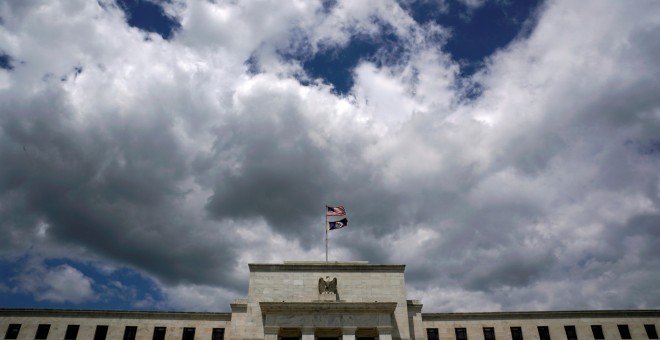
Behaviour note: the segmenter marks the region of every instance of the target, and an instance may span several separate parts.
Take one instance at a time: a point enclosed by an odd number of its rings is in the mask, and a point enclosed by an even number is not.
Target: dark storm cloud
[[[482,256],[474,263],[465,263],[469,271],[462,282],[463,286],[469,289],[483,291],[493,291],[497,288],[506,287],[525,287],[541,277],[545,274],[548,268],[556,265],[556,258],[550,253],[540,254],[529,252],[529,249],[520,250],[514,246],[517,244],[511,244],[512,247],[495,256]]]
[[[660,227],[660,215],[656,214],[640,214],[627,221],[624,225],[611,227],[611,233],[606,241],[608,246],[612,248],[618,248],[640,254],[638,255],[645,260],[643,266],[653,267],[660,264]]]
[[[441,212],[437,218],[437,226],[432,227],[439,232],[439,238],[422,249],[428,258],[423,264],[410,264],[409,279],[412,286],[459,286],[469,290],[490,292],[503,287],[524,287],[547,274],[548,269],[556,266],[557,260],[553,253],[557,245],[557,241],[540,236],[537,230],[530,227],[546,216],[532,204],[521,201],[508,202],[504,200],[481,208],[470,206],[468,201],[464,201],[453,210],[443,206],[439,208]],[[468,209],[459,210],[461,206]]]
[[[216,130],[217,135],[214,149],[217,153],[213,157],[218,160],[231,160],[236,170],[226,169],[216,181],[213,194],[207,207],[217,218],[244,218],[263,217],[280,232],[288,236],[303,235],[299,230],[309,228],[313,220],[317,220],[325,195],[336,190],[329,183],[341,183],[340,174],[333,172],[333,158],[331,153],[314,145],[308,134],[310,123],[305,116],[299,113],[292,98],[282,98],[274,97],[263,104],[265,107],[247,108],[243,114],[233,115]],[[268,106],[270,114],[264,115],[257,113],[262,111]]]
[[[373,232],[391,231],[401,219],[396,217],[402,199],[401,194],[382,189],[371,168],[362,158],[365,146],[374,142],[373,138],[357,135],[350,119],[346,121],[347,129],[334,135],[332,131],[325,132],[323,126],[327,124],[322,116],[309,113],[310,108],[298,97],[276,90],[264,89],[264,91],[242,99],[247,104],[236,113],[227,117],[214,131],[216,135],[212,156],[196,159],[196,168],[201,177],[212,177],[213,195],[206,206],[210,213],[218,219],[246,219],[262,217],[279,233],[285,234],[287,238],[304,240],[303,244],[308,244],[323,218],[324,205],[344,204],[348,209],[359,207],[351,212],[351,221]],[[326,108],[318,108],[325,114]]]
[[[4,165],[0,171],[0,181],[3,205],[12,206],[16,210],[5,215],[5,224],[27,239],[39,220],[50,225],[49,234],[58,242],[81,245],[89,251],[117,262],[146,271],[167,283],[188,282],[224,284],[238,289],[241,285],[231,277],[217,274],[226,266],[232,268],[235,249],[228,240],[212,236],[215,242],[206,242],[194,235],[200,232],[210,232],[209,228],[190,218],[179,206],[187,194],[179,184],[188,174],[185,156],[173,133],[173,117],[162,114],[140,122],[124,120],[115,116],[97,121],[98,126],[90,126],[83,129],[76,123],[78,113],[69,103],[56,82],[22,101],[6,93],[2,95],[2,125],[0,161]],[[190,237],[190,241],[180,242],[182,234]]]

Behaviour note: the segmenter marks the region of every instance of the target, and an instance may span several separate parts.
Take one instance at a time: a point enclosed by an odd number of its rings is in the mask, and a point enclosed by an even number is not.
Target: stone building
[[[318,340],[541,340],[658,339],[657,329],[660,325],[660,310],[533,312],[452,313],[422,313],[422,304],[418,301],[406,299],[404,265],[373,265],[363,262],[286,262],[282,264],[249,264],[250,275],[247,299],[236,299],[231,305],[231,313],[57,310],[0,309],[0,329],[5,331],[5,339],[172,339],[203,339]]]

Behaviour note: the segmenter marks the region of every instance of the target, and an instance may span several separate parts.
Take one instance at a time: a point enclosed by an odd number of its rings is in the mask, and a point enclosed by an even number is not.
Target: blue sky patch
[[[14,66],[12,64],[12,58],[7,54],[0,52],[0,68],[8,70],[13,70]]]
[[[126,13],[127,22],[131,27],[135,27],[148,32],[152,32],[161,35],[164,39],[169,40],[180,27],[180,23],[173,18],[166,15],[162,8],[158,5],[149,1],[143,0],[117,0],[118,5]]]
[[[322,9],[323,13],[330,13],[337,3],[337,0],[321,0],[322,4]]]
[[[452,55],[453,59],[458,61],[461,65],[461,76],[470,76],[483,66],[483,60],[497,50],[506,46],[520,34],[524,34],[527,30],[526,24],[543,0],[515,1],[487,1],[482,6],[475,9],[470,9],[455,0],[448,0],[448,10],[441,9],[437,2],[427,1],[418,1],[408,5],[402,4],[417,22],[424,23],[432,21],[440,25],[452,29],[452,34],[443,49]]]
[[[418,23],[423,24],[431,21],[452,30],[452,35],[442,48],[452,56],[461,66],[459,76],[468,77],[484,66],[484,60],[494,52],[506,46],[520,35],[524,35],[529,21],[542,0],[533,0],[522,2],[487,1],[483,6],[471,10],[457,1],[449,1],[448,9],[442,8],[436,2],[422,1],[402,5]],[[378,37],[362,36],[354,37],[347,45],[340,48],[334,47],[324,49],[312,56],[282,56],[300,60],[304,69],[311,78],[319,78],[333,86],[336,93],[345,94],[349,92],[354,83],[352,71],[361,60],[368,60],[381,66],[392,61],[400,61],[406,49],[396,36],[384,26],[381,31],[385,32]],[[467,99],[477,97],[480,93],[478,86],[472,86],[468,94]],[[332,1],[325,1],[324,8],[332,5]]]
[[[67,302],[57,302],[46,299],[38,299],[33,292],[27,291],[21,287],[20,277],[21,273],[19,269],[29,268],[28,258],[24,257],[14,262],[0,261],[0,273],[2,277],[0,281],[0,298],[3,302],[3,308],[62,308],[132,310],[136,308],[144,310],[157,310],[160,306],[159,302],[163,300],[162,294],[155,283],[129,268],[120,268],[108,273],[101,272],[98,268],[92,265],[73,261],[68,259],[48,259],[43,262],[43,269],[50,271],[62,266],[70,266],[92,280],[91,288],[94,292],[94,298],[79,303]]]
[[[375,38],[367,36],[357,36],[352,39],[347,46],[341,48],[331,47],[322,50],[312,57],[302,62],[303,69],[313,78],[321,78],[326,82],[333,85],[335,92],[339,94],[345,94],[349,92],[353,85],[354,81],[352,71],[363,60],[367,60],[374,63],[379,66],[382,66],[401,59],[405,51],[397,36],[385,30],[385,33]]]

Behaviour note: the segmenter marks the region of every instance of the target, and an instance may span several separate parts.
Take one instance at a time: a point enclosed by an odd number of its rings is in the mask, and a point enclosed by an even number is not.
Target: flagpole
[[[328,210],[327,205],[326,205],[324,213],[325,217],[325,222],[324,226],[325,232],[325,237],[326,263],[328,262],[328,231],[327,212]]]

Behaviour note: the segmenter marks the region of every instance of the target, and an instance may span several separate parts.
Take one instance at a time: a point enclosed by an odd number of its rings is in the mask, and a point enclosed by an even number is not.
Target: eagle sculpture
[[[337,294],[337,278],[333,278],[332,280],[329,280],[329,276],[326,276],[327,281],[322,278],[319,278],[318,289],[319,287],[319,294],[328,293],[332,293]]]

